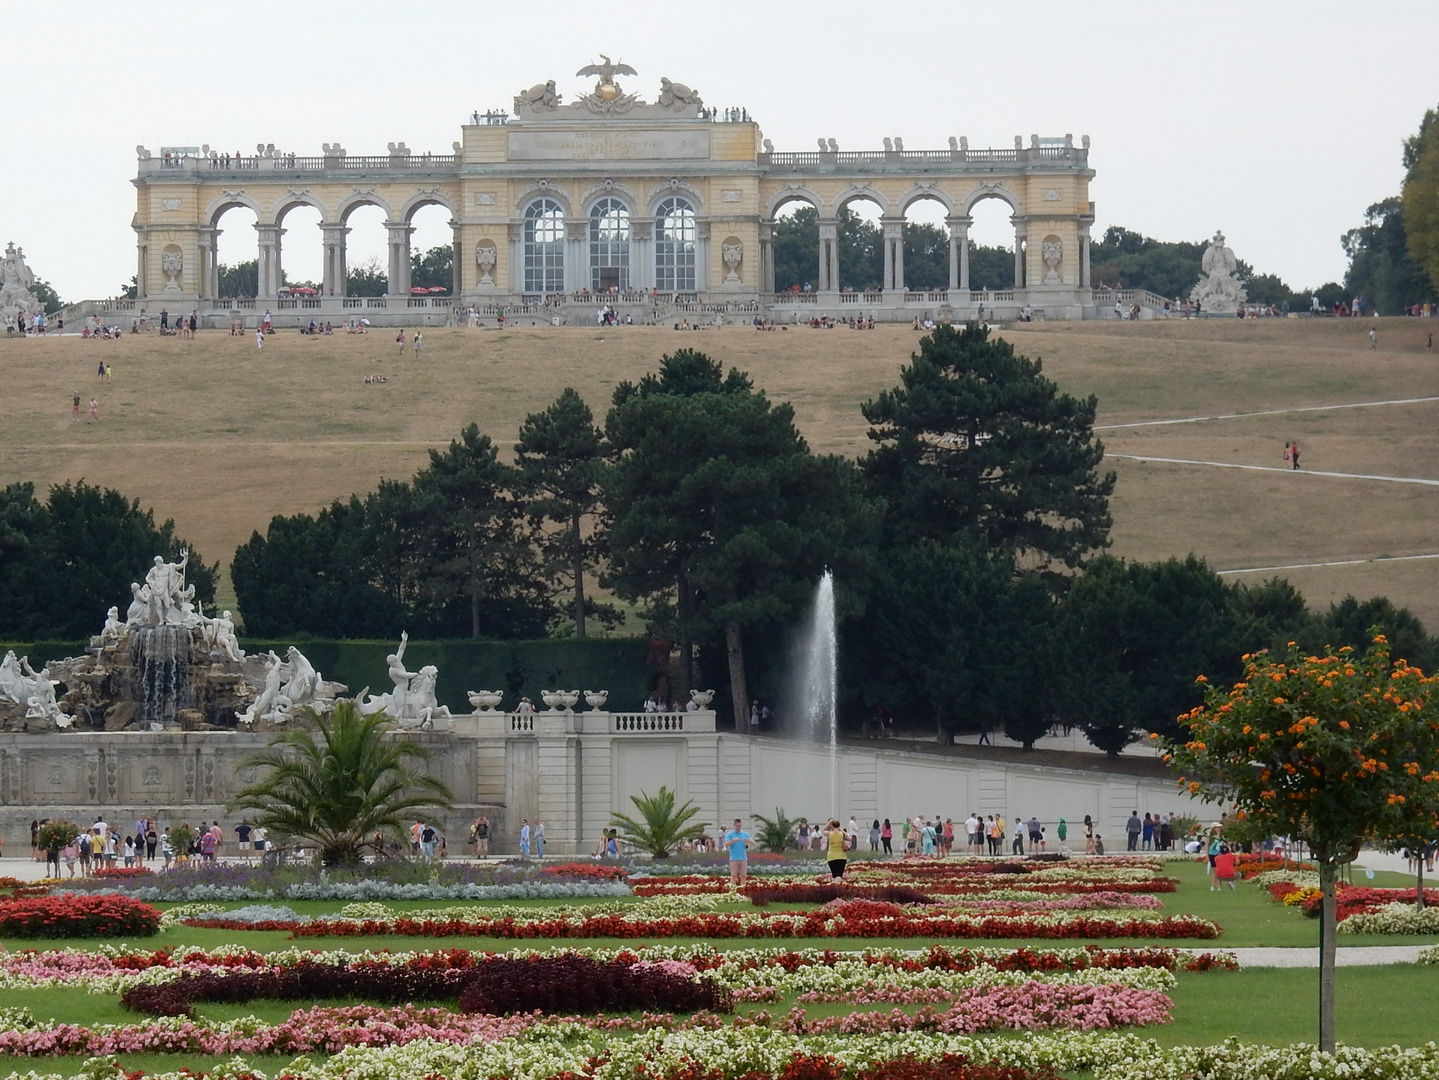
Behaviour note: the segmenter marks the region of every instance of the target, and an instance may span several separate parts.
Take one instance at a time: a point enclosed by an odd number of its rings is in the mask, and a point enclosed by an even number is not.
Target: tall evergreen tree
[[[1107,503],[1115,482],[1114,473],[1097,473],[1104,446],[1092,435],[1096,398],[1079,400],[1061,392],[1042,373],[1042,363],[1016,355],[1010,343],[990,339],[988,329],[972,324],[960,329],[942,326],[926,337],[901,374],[902,385],[861,406],[876,447],[862,466],[875,491],[890,501],[890,528],[913,540],[925,537],[945,542],[968,536],[1009,552],[1029,564],[1077,567],[1088,553],[1107,545],[1111,519]]]
[[[526,416],[515,451],[518,487],[528,513],[539,522],[554,522],[559,529],[540,533],[538,540],[550,571],[568,579],[573,598],[571,607],[577,637],[585,638],[587,609],[595,604],[585,594],[585,577],[595,564],[601,549],[600,536],[586,533],[586,521],[599,511],[600,484],[606,450],[603,434],[594,423],[593,414],[578,392],[568,386],[546,410]],[[611,620],[615,618],[614,608],[606,606]]]

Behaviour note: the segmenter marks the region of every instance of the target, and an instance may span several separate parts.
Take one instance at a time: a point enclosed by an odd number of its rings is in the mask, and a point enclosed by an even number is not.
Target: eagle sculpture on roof
[[[622,63],[614,64],[606,54],[600,54],[603,64],[591,64],[582,68],[577,72],[577,76],[597,76],[602,84],[608,84],[613,82],[615,75],[638,75],[637,71],[627,64]]]

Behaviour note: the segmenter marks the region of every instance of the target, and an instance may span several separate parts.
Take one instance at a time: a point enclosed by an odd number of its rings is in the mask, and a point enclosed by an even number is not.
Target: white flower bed
[[[1351,915],[1337,925],[1337,933],[1344,934],[1439,934],[1439,907],[1430,906],[1421,910],[1411,903],[1396,902],[1385,905],[1373,913],[1362,913]]]
[[[559,900],[622,897],[632,895],[628,886],[621,882],[530,882],[502,885],[459,884],[455,885],[419,884],[396,884],[379,881],[325,883],[293,883],[280,892],[236,886],[196,885],[177,890],[165,890],[150,885],[125,889],[126,895],[148,902],[216,902],[275,899],[359,902],[364,901],[409,900],[435,901],[456,900],[481,900],[494,901],[528,899]]]

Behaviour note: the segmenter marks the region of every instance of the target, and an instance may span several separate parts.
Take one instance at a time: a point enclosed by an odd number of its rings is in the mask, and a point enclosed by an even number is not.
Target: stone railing
[[[758,163],[763,167],[782,169],[847,168],[861,170],[900,166],[952,166],[1033,165],[1075,167],[1087,167],[1087,147],[1066,145],[1043,145],[1024,148],[1002,148],[930,150],[814,151],[760,153]]]
[[[596,736],[640,737],[670,734],[713,734],[716,729],[716,713],[711,709],[671,713],[542,710],[530,713],[502,712],[479,712],[455,715],[452,721],[456,732],[471,737],[497,739],[520,738],[549,738],[579,735]]]
[[[453,171],[459,158],[455,154],[426,154],[351,156],[296,156],[280,155],[268,157],[250,155],[197,157],[191,156],[142,158],[137,162],[139,175],[154,174],[192,176],[211,173],[223,176],[231,173],[250,174],[272,172],[285,174],[304,172],[361,172],[391,170],[438,170]]]
[[[613,723],[612,730],[617,733],[679,732],[686,730],[685,725],[686,713],[640,713],[610,713]],[[710,713],[708,729],[713,731],[713,717]]]
[[[1172,301],[1160,295],[1144,289],[1119,289],[1104,288],[1093,291],[1096,305],[1102,307],[1110,307],[1117,302],[1129,307],[1137,303],[1142,308],[1148,308],[1157,312],[1162,312],[1166,303],[1173,305]]]

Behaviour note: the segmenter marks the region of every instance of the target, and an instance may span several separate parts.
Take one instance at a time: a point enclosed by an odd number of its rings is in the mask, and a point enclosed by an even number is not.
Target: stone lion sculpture
[[[542,84],[537,84],[515,96],[513,103],[517,112],[523,105],[536,109],[553,109],[558,107],[560,103],[560,97],[556,91],[556,84],[554,80],[549,80]]]

